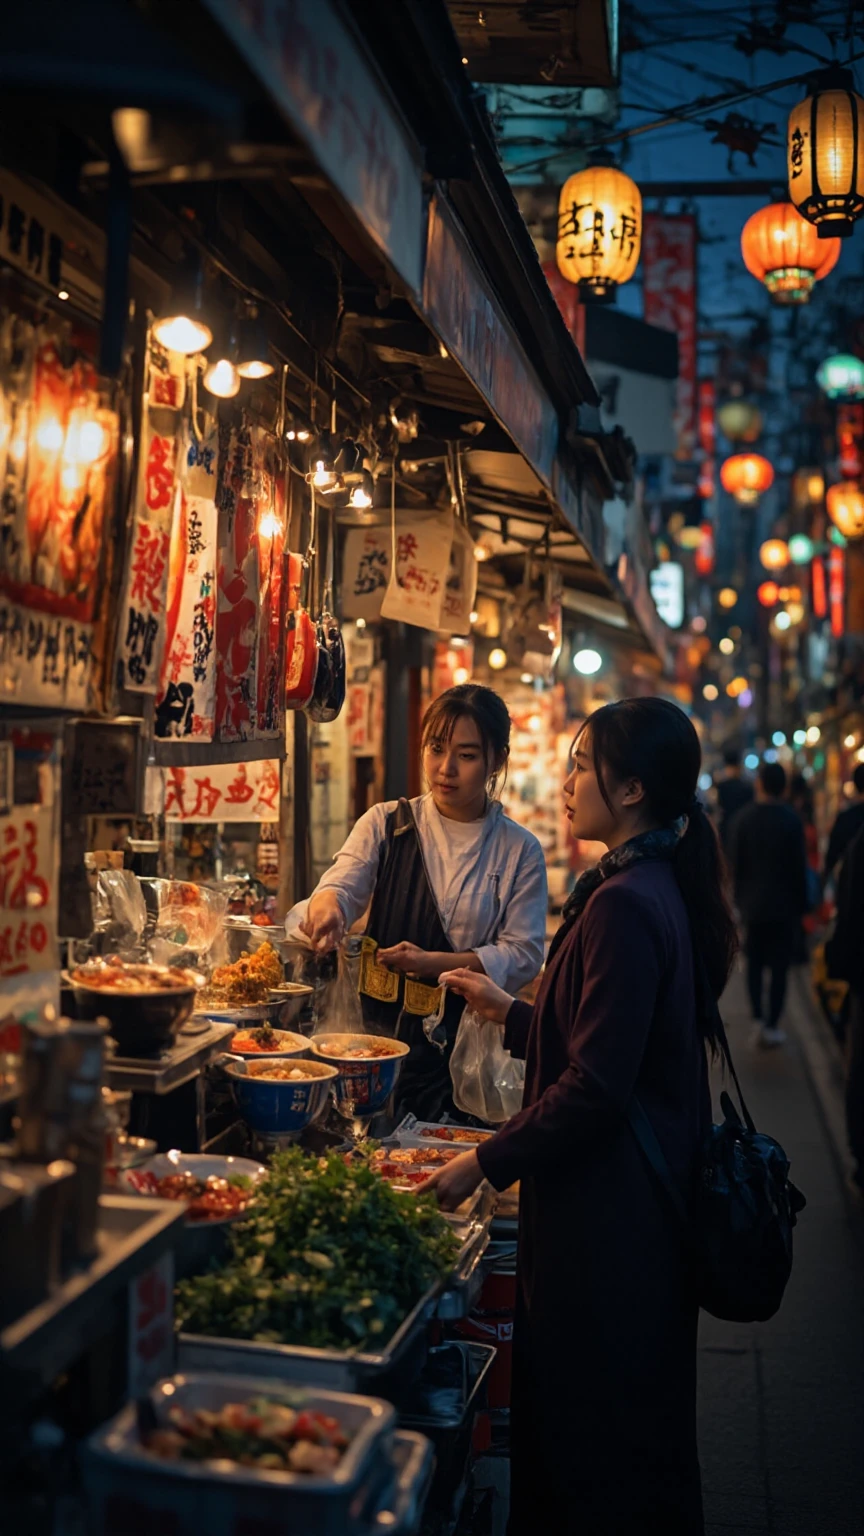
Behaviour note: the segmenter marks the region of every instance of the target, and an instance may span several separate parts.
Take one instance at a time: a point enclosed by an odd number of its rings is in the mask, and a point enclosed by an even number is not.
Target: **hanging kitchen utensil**
[[[288,612],[286,631],[286,708],[294,710],[305,709],[313,696],[319,659],[316,628],[303,599],[304,593],[301,585],[298,595],[297,605]],[[310,583],[311,564],[314,553],[316,512],[315,499],[313,491],[312,502],[309,546],[306,559],[306,578],[307,597]],[[289,583],[291,578],[289,562]]]
[[[323,641],[327,658],[326,669],[319,660],[319,672],[313,698],[306,711],[308,717],[320,723],[328,723],[336,719],[344,704],[346,692],[346,660],[344,643],[340,626],[332,611],[333,603],[335,518],[331,509],[329,527],[326,570],[321,611],[317,626],[319,647]],[[326,670],[326,682],[323,675]]]

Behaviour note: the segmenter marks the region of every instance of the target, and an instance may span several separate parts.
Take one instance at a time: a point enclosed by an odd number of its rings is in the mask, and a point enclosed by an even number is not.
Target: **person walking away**
[[[840,868],[836,892],[837,912],[833,935],[826,943],[825,959],[829,975],[850,984],[845,1037],[846,1061],[845,1106],[847,1139],[853,1162],[850,1185],[856,1195],[864,1200],[864,826],[849,845]]]
[[[702,757],[694,726],[677,706],[658,698],[633,698],[606,705],[592,714],[576,738],[574,766],[563,788],[573,838],[603,843],[609,851],[579,881],[565,908],[533,1010],[473,971],[454,969],[446,983],[505,1029],[504,1046],[527,1061],[524,1108],[490,1139],[437,1172],[429,1182],[444,1209],[454,1210],[485,1177],[500,1191],[521,1180],[511,1421],[511,1502],[509,1536],[701,1536],[703,1523],[695,1421],[697,1306],[683,1237],[626,1118],[634,1096],[651,1122],[685,1201],[695,1197],[711,1110],[705,1045],[714,1028],[706,1000],[726,984],[738,937],[724,897],[717,834],[695,796]]]
[[[794,961],[796,939],[807,905],[807,866],[804,827],[797,813],[784,800],[787,780],[783,767],[777,763],[763,763],[758,774],[756,801],[739,812],[731,829],[729,848],[736,904],[746,932],[747,980],[753,1019],[758,1028],[758,1041],[764,1048],[784,1045],[786,1036],[779,1024],[785,1000],[789,967]],[[767,1020],[764,1007],[764,972],[771,971]]]
[[[722,847],[727,851],[727,840],[732,820],[739,811],[752,802],[754,797],[752,785],[742,778],[740,752],[734,748],[728,748],[723,752],[724,766],[723,776],[716,781],[715,788],[718,809],[717,828]]]
[[[824,877],[826,881],[835,875],[840,864],[857,833],[864,827],[864,763],[858,763],[852,777],[855,794],[853,801],[838,814],[830,832],[824,867]]]

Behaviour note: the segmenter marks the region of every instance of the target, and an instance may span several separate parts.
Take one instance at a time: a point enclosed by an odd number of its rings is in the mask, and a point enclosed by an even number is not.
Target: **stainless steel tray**
[[[451,1278],[447,1283],[439,1299],[436,1314],[440,1320],[449,1321],[464,1318],[470,1311],[481,1291],[484,1276],[483,1259],[489,1244],[489,1226],[479,1222],[464,1243]]]
[[[328,1350],[299,1345],[277,1344],[181,1333],[179,1337],[178,1369],[182,1371],[210,1370],[279,1378],[299,1384],[315,1384],[348,1391],[370,1388],[378,1392],[381,1380],[420,1369],[425,1358],[427,1325],[434,1314],[441,1287],[436,1281],[424,1294],[380,1352]]]

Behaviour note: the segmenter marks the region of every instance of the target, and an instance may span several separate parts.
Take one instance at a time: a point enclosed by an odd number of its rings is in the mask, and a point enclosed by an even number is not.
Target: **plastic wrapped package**
[[[492,1021],[483,1019],[472,1008],[466,1008],[462,1015],[450,1062],[450,1071],[454,1102],[459,1109],[490,1124],[499,1124],[514,1115],[521,1108],[525,1077],[524,1063],[513,1058],[503,1047],[501,1027]]]
[[[92,948],[95,953],[116,955],[125,960],[139,960],[142,956],[147,914],[145,899],[139,880],[131,870],[106,868],[98,871],[93,898],[93,939]]]
[[[154,931],[150,946],[152,959],[158,964],[174,965],[180,963],[180,956],[191,956],[206,971],[221,963],[227,954],[224,926],[228,900],[224,894],[191,882],[153,880],[148,883],[156,898],[157,908]]]

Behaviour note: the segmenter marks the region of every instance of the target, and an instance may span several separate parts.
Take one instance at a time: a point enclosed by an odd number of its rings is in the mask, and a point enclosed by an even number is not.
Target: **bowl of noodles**
[[[385,1109],[400,1076],[404,1060],[410,1048],[405,1042],[384,1036],[358,1033],[349,1034],[323,1032],[309,1041],[315,1056],[337,1067],[338,1075],[334,1087],[337,1105],[342,1113],[351,1117],[371,1116]]]
[[[329,1099],[331,1086],[338,1078],[338,1069],[324,1062],[294,1058],[280,1059],[270,1058],[258,1061],[240,1060],[226,1067],[240,1114],[254,1133],[260,1136],[278,1136],[298,1135],[323,1114]]]

